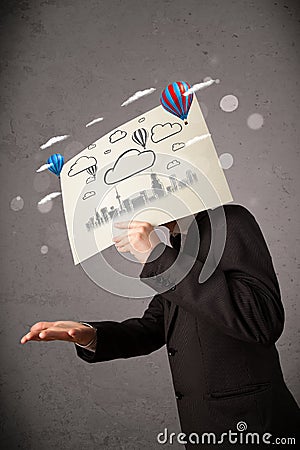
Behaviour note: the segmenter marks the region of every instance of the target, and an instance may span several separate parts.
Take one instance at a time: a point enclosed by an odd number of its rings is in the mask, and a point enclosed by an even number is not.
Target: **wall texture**
[[[141,315],[149,300],[139,301],[114,297],[97,287],[79,266],[73,265],[65,228],[61,198],[56,199],[40,212],[36,203],[47,193],[59,190],[59,180],[45,171],[37,175],[36,170],[53,152],[61,152],[68,159],[109,130],[158,104],[159,93],[169,82],[181,79],[194,83],[208,76],[221,79],[221,83],[197,93],[219,154],[231,152],[235,163],[225,172],[235,200],[253,212],[261,226],[269,246],[279,279],[286,312],[286,326],[278,345],[287,384],[299,402],[299,268],[299,133],[296,125],[299,117],[299,6],[296,1],[202,0],[118,0],[31,0],[3,1],[0,7],[1,77],[0,88],[1,120],[1,281],[1,448],[8,449],[126,449],[159,448],[155,436],[166,426],[175,433],[179,427],[165,350],[144,357],[89,366],[77,358],[72,343],[31,343],[21,346],[19,341],[30,325],[40,320],[72,319],[77,320],[107,319],[118,320]],[[123,109],[119,105],[134,92],[153,86],[157,92]],[[228,94],[236,95],[240,105],[234,112],[226,113],[219,106],[221,98]],[[43,151],[38,148],[51,136],[69,133],[70,139]],[[264,118],[264,125],[255,131],[247,123],[248,117],[256,112]],[[102,115],[105,121],[86,129],[85,123]]]

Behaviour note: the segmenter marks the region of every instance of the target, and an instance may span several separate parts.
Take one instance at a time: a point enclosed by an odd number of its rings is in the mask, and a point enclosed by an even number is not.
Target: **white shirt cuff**
[[[87,350],[94,352],[96,351],[97,339],[97,333],[95,333],[95,335],[91,341],[87,344],[86,345],[82,345],[77,343],[74,345],[76,345]],[[95,330],[97,329],[88,323],[84,322],[79,322],[85,325],[95,329]]]

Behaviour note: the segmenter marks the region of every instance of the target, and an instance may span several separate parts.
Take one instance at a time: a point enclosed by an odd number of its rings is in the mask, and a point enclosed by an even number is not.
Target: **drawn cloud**
[[[167,165],[167,169],[169,170],[172,169],[177,166],[181,164],[180,163],[178,160],[174,160],[170,161]]]
[[[157,143],[174,135],[178,133],[182,130],[182,125],[178,123],[174,123],[172,124],[168,122],[167,123],[154,125],[151,130],[151,138],[154,143]]]
[[[96,158],[92,157],[83,156],[79,158],[75,161],[75,162],[70,168],[68,175],[71,177],[76,175],[84,171],[93,166],[97,165],[97,161]]]
[[[91,176],[87,178],[86,183],[87,184],[91,183],[92,182],[96,181],[96,178],[93,176]]]
[[[174,152],[179,150],[185,147],[185,144],[182,142],[176,142],[178,143],[173,143],[172,146],[172,151],[174,151]]]
[[[96,192],[94,191],[89,191],[87,192],[86,192],[82,198],[84,200],[85,200],[92,197],[96,195]]]
[[[110,135],[109,139],[110,143],[114,143],[126,137],[127,133],[126,131],[118,130],[114,132],[114,133]]]
[[[104,176],[104,182],[109,185],[114,184],[118,182],[126,179],[146,169],[151,167],[154,163],[156,158],[155,153],[151,150],[140,151],[136,149],[129,149],[120,155],[113,167],[106,172]]]

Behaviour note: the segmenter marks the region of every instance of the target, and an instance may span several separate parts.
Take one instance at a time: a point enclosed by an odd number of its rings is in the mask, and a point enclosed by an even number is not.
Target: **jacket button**
[[[176,289],[176,285],[175,285],[169,290],[174,291]]]
[[[175,395],[177,400],[181,400],[183,398],[183,394],[177,391],[176,390]]]
[[[169,348],[168,351],[168,355],[170,356],[174,356],[177,351],[178,350],[176,350],[173,348]]]

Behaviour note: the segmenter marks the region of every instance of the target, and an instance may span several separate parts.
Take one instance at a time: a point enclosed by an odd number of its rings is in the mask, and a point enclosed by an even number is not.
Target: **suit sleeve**
[[[88,323],[97,329],[97,341],[95,353],[78,346],[75,346],[77,354],[80,358],[90,363],[100,362],[124,358],[146,355],[160,348],[165,344],[164,323],[163,300],[160,295],[156,295],[151,301],[148,307],[141,318],[131,318],[121,322],[110,321],[92,322]]]
[[[211,325],[217,327],[225,333],[235,338],[249,342],[269,345],[274,343],[282,333],[284,322],[284,312],[281,300],[280,290],[270,254],[259,226],[252,214],[241,205],[229,205],[225,208],[226,216],[227,234],[225,246],[221,260],[211,276],[203,283],[199,283],[199,275],[205,262],[198,259],[191,264],[191,256],[187,254],[181,254],[181,261],[175,264],[171,273],[174,281],[168,283],[174,287],[164,292],[160,289],[165,280],[163,274],[175,261],[178,255],[176,250],[161,243],[156,246],[152,252],[140,275],[141,280],[160,293],[165,299],[178,305],[193,315],[206,318]],[[184,276],[186,267],[192,267],[190,271]],[[177,285],[178,279],[183,279]],[[159,256],[155,259],[155,252]]]

